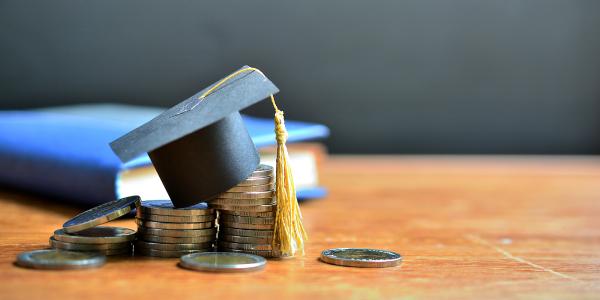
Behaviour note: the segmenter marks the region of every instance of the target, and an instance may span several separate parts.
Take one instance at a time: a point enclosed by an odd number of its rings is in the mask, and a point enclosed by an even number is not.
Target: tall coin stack
[[[247,179],[209,202],[209,207],[217,209],[219,213],[219,229],[217,243],[219,251],[234,252],[241,252],[258,255],[265,257],[279,257],[271,245],[275,220],[276,206],[273,167],[261,164]]]
[[[215,224],[216,214],[215,210],[210,208],[203,202],[187,208],[175,209],[170,200],[154,200],[152,201],[142,201],[137,210],[136,221],[138,226],[137,239],[134,244],[135,255],[162,257],[179,257],[191,253],[212,251],[217,231]]]

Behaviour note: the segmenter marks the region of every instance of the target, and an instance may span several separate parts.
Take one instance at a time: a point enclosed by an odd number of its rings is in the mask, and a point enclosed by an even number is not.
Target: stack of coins
[[[127,228],[103,226],[97,226],[74,233],[68,233],[63,229],[56,230],[49,241],[52,248],[64,250],[84,252],[93,252],[105,255],[126,255],[132,253],[132,242],[135,237],[135,231]]]
[[[247,179],[231,189],[221,194],[217,198],[210,201],[208,206],[219,210],[219,230],[217,242],[219,251],[236,252],[241,252],[258,255],[265,257],[278,257],[273,249],[271,244],[273,233],[276,208],[273,170],[271,166],[261,164]]]
[[[200,203],[191,207],[179,209],[174,208],[170,200],[154,200],[152,201],[142,201],[137,210],[136,219],[138,227],[137,239],[135,245],[135,255],[162,257],[179,257],[190,253],[212,251],[217,231],[215,224],[216,212],[204,203]]]
[[[83,252],[95,252],[96,254],[111,255],[130,255],[132,252],[132,242],[135,238],[135,231],[127,228],[103,226],[98,226],[127,214],[140,203],[140,196],[131,196],[105,203],[81,213],[65,222],[62,229],[55,230],[54,234],[49,240],[50,246],[56,249]]]

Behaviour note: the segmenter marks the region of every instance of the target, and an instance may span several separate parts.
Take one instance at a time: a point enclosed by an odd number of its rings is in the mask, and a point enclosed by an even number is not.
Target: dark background
[[[327,143],[332,152],[363,153],[600,153],[600,0],[509,0],[495,1],[468,0],[360,1],[122,1],[42,1],[0,0],[0,109],[12,109],[77,103],[110,102],[171,106],[244,64],[260,67],[280,88],[279,101],[289,118],[326,123],[333,132]],[[273,110],[266,101],[245,112],[271,118]]]

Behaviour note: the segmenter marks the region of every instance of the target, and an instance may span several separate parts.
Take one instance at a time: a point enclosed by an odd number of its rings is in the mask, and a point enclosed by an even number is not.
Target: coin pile
[[[103,226],[99,226],[72,233],[68,233],[63,229],[56,230],[49,241],[52,248],[72,251],[93,252],[105,255],[127,255],[132,253],[132,242],[135,237],[135,231],[127,228]]]
[[[171,202],[167,200],[153,200],[151,201],[142,201],[137,210],[136,221],[138,226],[137,239],[134,243],[136,255],[162,257],[179,257],[190,253],[212,251],[217,231],[215,224],[216,214],[215,210],[208,207],[206,203],[200,203],[187,208],[175,209]]]
[[[127,228],[104,226],[97,226],[110,221],[127,214],[140,202],[139,196],[131,196],[114,201],[95,207],[80,214],[67,221],[62,228],[55,231],[53,235],[49,240],[51,248],[63,250],[82,252],[92,252],[105,255],[130,255],[132,252],[132,242],[135,238],[135,231]]]
[[[266,257],[278,257],[271,244],[273,233],[276,209],[273,167],[261,164],[247,179],[209,202],[209,207],[217,209],[219,216],[218,220],[219,228],[217,243],[219,251],[248,253]]]

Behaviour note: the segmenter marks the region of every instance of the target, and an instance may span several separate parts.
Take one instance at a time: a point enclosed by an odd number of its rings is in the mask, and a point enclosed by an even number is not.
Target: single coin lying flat
[[[69,269],[76,269],[95,268],[104,265],[106,261],[106,256],[95,253],[83,252],[76,252],[53,249],[46,249],[20,253],[17,258],[17,265],[28,268],[43,269],[60,269],[64,270]]]
[[[402,259],[401,255],[391,251],[374,249],[360,248],[336,248],[323,251],[320,258],[322,261],[327,263],[341,266],[369,268],[376,268],[393,267],[399,265]]]
[[[204,253],[195,253],[183,256],[180,259],[180,266],[192,270],[212,272],[244,272],[260,270],[266,265],[266,260],[262,257],[255,255],[242,253],[222,252],[206,252]]]

